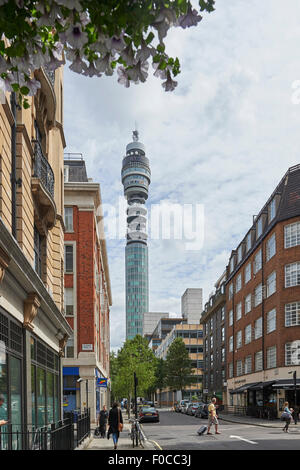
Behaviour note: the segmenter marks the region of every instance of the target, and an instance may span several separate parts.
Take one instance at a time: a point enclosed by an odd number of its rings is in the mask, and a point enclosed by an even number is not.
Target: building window
[[[69,316],[73,316],[74,314],[74,303],[73,292],[73,288],[65,288],[64,293],[64,301],[65,311],[65,315]]]
[[[268,262],[276,253],[276,237],[275,233],[274,233],[267,242],[266,251],[266,256]]]
[[[42,277],[42,248],[43,238],[41,234],[39,232],[36,226],[34,226],[34,249],[35,269],[36,273],[41,277]]]
[[[226,328],[222,327],[221,332],[221,341],[225,341],[225,329]]]
[[[210,339],[210,347],[212,350],[213,346],[213,337],[211,334]]]
[[[260,217],[257,222],[256,227],[256,239],[258,239],[262,234],[262,217]]]
[[[232,258],[230,260],[230,271],[231,273],[234,269],[235,259],[233,255]]]
[[[252,336],[252,329],[251,324],[250,324],[246,326],[245,331],[245,344],[249,344],[251,342]]]
[[[300,361],[300,352],[299,341],[293,341],[295,342],[285,344],[285,364],[286,366],[293,365],[299,365]]]
[[[221,361],[224,362],[225,362],[225,348],[223,347],[221,351]]]
[[[285,307],[285,325],[286,327],[295,326],[299,326],[300,324],[300,302],[293,302],[295,303],[286,304]]]
[[[221,312],[221,321],[224,321],[225,317],[225,307],[222,307]]]
[[[242,304],[243,303],[239,302],[236,307],[236,319],[237,321],[241,319],[242,315]]]
[[[273,198],[269,206],[269,222],[273,220],[275,218],[276,212],[276,200],[277,199]]]
[[[232,326],[233,324],[233,310],[230,310],[229,313],[229,326]]]
[[[229,300],[231,300],[233,296],[233,286],[232,282],[229,286]]]
[[[241,330],[237,332],[236,341],[236,346],[238,350],[242,345],[242,332]]]
[[[251,279],[251,263],[252,262],[248,263],[245,269],[245,284],[249,282]]]
[[[267,297],[271,296],[272,294],[276,292],[276,272],[274,271],[267,279]]]
[[[213,352],[210,356],[210,366],[213,367]]]
[[[65,272],[68,273],[72,273],[73,271],[73,245],[65,245]]]
[[[236,292],[239,292],[241,290],[242,284],[242,278],[240,273],[237,277],[236,282]]]
[[[233,350],[233,336],[230,336],[229,339],[229,352],[232,352]]]
[[[300,222],[297,222],[292,224],[285,226],[285,233],[284,231],[285,239],[285,248],[288,248],[300,245]]]
[[[252,245],[251,240],[252,242],[251,237],[251,232],[249,232],[246,239],[246,246],[247,252],[249,251]]]
[[[276,330],[276,309],[272,309],[272,310],[268,312],[267,317],[267,333],[269,333]]]
[[[72,231],[73,231],[73,207],[65,207],[64,210],[64,219],[65,227],[67,232]]]
[[[66,165],[64,167],[64,181],[65,183],[69,181],[69,167],[70,166]]]
[[[300,285],[300,262],[296,262],[285,266],[285,287],[290,287]]]
[[[229,378],[232,378],[233,376],[233,363],[230,363],[228,367],[228,372]]]
[[[251,310],[251,294],[248,294],[245,299],[245,314],[249,313]]]
[[[263,351],[258,351],[260,352],[255,353],[255,371],[261,371],[263,369],[262,352]]]
[[[240,245],[237,252],[237,263],[241,263],[240,262],[242,259],[242,245]]]
[[[255,339],[257,339],[261,337],[262,335],[262,317],[258,318],[255,322]]]
[[[68,358],[74,358],[74,338],[69,338],[66,345],[65,350],[65,357]]]
[[[251,355],[250,355],[245,358],[245,368],[244,373],[247,374],[251,373],[252,371],[252,359]]]
[[[254,292],[254,303],[255,307],[259,305],[262,301],[262,284],[259,284],[256,288]]]
[[[262,253],[260,249],[256,255],[255,254],[254,263],[254,274],[255,274],[261,269],[262,265]]]
[[[237,376],[239,376],[243,375],[243,364],[242,360],[238,360],[236,364],[236,368]]]
[[[267,369],[274,368],[276,367],[276,346],[272,346],[272,347],[267,348]]]

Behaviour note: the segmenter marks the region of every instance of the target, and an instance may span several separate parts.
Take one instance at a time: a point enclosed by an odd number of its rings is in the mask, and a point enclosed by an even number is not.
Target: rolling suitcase
[[[207,430],[207,426],[205,425],[204,425],[200,427],[197,432],[199,436],[200,435],[203,435]]]

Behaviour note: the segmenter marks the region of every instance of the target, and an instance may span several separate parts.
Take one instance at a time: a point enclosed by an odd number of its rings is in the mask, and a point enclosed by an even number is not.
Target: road
[[[162,450],[253,450],[300,450],[300,424],[298,429],[291,430],[288,434],[283,432],[281,428],[272,428],[220,421],[219,430],[222,434],[213,436],[206,435],[198,436],[197,431],[202,424],[207,424],[206,420],[196,418],[179,413],[162,410],[160,412],[160,423],[143,423],[143,431],[148,439],[157,443]]]

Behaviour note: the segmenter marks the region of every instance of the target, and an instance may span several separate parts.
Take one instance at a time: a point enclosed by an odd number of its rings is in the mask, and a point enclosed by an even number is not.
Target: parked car
[[[192,402],[194,403],[190,403],[186,412],[186,414],[193,416],[195,415],[195,413],[199,406],[199,403],[197,402]]]
[[[159,414],[157,410],[153,407],[151,407],[145,406],[147,407],[142,407],[139,412],[139,421],[142,422],[151,422],[149,421],[159,422]]]
[[[181,412],[186,414],[187,412],[187,410],[189,406],[189,405],[192,403],[188,401],[184,403],[181,408]]]
[[[208,418],[208,405],[206,404],[200,404],[197,409],[195,413],[195,417],[206,419]]]

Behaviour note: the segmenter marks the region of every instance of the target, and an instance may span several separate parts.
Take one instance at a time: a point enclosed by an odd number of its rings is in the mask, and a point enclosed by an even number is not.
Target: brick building
[[[63,150],[65,146],[63,127],[63,72],[61,68],[50,74],[41,68],[36,74],[42,84],[35,97],[29,97],[30,109],[17,107],[15,93],[6,93],[4,105],[0,105],[0,393],[6,398],[0,412],[0,419],[8,419],[12,425],[11,445],[14,449],[22,445],[22,439],[16,440],[16,431],[47,425],[61,419],[62,410],[61,395],[61,358],[66,340],[73,333],[63,315],[63,263],[64,259],[63,184]]]
[[[97,413],[104,404],[108,405],[109,397],[107,389],[99,386],[99,379],[109,379],[109,355],[110,351],[109,308],[112,304],[109,271],[101,205],[100,185],[87,178],[85,162],[75,154],[71,154],[70,158],[64,161],[65,198],[65,315],[74,332],[66,346],[64,364],[64,409],[68,411],[77,408],[91,407],[91,420],[96,421]]]
[[[204,363],[203,380],[203,395],[206,402],[212,397],[215,396],[219,405],[226,401],[226,339],[225,332],[226,310],[226,300],[225,289],[226,273],[224,273],[215,285],[215,291],[210,297],[208,301],[205,305],[202,313],[200,322],[203,326]]]
[[[300,378],[300,164],[288,170],[258,215],[254,217],[252,226],[236,249],[232,252],[227,269],[226,294],[227,388],[227,404],[246,406],[249,413],[264,406],[271,415],[277,415],[285,400],[294,406],[294,389],[292,375],[294,371]],[[297,391],[297,402],[300,406],[300,390]]]

